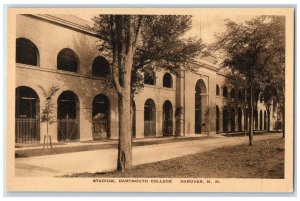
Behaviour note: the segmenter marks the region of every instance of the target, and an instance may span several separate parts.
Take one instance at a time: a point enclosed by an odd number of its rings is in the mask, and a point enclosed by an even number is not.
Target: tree
[[[236,72],[237,73],[232,74],[229,76],[225,78],[225,86],[226,86],[231,89],[230,97],[227,101],[227,107],[236,109],[237,108],[243,108],[244,112],[244,122],[248,121],[247,120],[246,117],[245,113],[246,114],[248,106],[247,99],[248,98],[247,93],[247,87],[245,84],[244,78]],[[244,125],[244,130],[246,136],[247,129],[246,126],[246,122]],[[234,98],[232,95],[232,90],[234,90]]]
[[[266,85],[264,86],[264,90],[269,91],[265,93],[270,93],[271,98],[274,104],[279,106],[279,111],[282,115],[283,125],[282,123],[283,139],[285,136],[285,18],[281,16],[272,16],[267,30],[267,34],[269,38],[269,45],[268,49],[269,53],[267,59],[265,71],[267,71],[265,74],[268,81]]]
[[[249,145],[253,145],[253,134],[254,130],[253,119],[253,112],[257,105],[259,94],[263,89],[269,77],[270,71],[274,71],[273,66],[274,62],[277,63],[278,58],[274,58],[280,53],[272,49],[276,43],[276,36],[274,21],[276,17],[270,16],[259,16],[243,23],[239,24],[229,20],[226,20],[226,30],[224,33],[217,35],[217,41],[211,48],[218,51],[222,58],[221,66],[224,68],[229,68],[232,74],[240,77],[240,79],[245,87],[245,92],[250,95],[248,102],[250,113],[250,122]]]
[[[153,71],[165,70],[175,74],[179,73],[182,69],[194,71],[196,67],[188,64],[195,57],[205,48],[200,39],[185,38],[184,35],[191,27],[191,16],[165,15],[100,15],[94,18],[94,25],[93,29],[97,32],[101,43],[101,47],[103,54],[107,54],[111,61],[111,75],[108,80],[115,89],[118,96],[119,130],[119,142],[118,149],[117,170],[123,170],[132,167],[131,127],[130,108],[130,104],[135,94],[141,91],[143,87],[143,73],[149,73]]]
[[[54,86],[52,85],[47,91],[44,87],[40,86],[39,87],[42,91],[42,93],[45,99],[44,102],[45,106],[42,110],[41,120],[40,118],[41,123],[46,123],[47,129],[47,134],[46,136],[48,141],[49,133],[49,129],[48,131],[49,125],[50,125],[54,122],[55,118],[53,115],[53,109],[54,105],[53,101],[53,97],[59,89],[59,87],[58,86]],[[48,145],[47,146],[48,148]]]

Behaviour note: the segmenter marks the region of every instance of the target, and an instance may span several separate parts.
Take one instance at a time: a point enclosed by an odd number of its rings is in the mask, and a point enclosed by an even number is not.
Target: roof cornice
[[[89,35],[91,35],[95,37],[97,37],[97,33],[88,28],[88,24],[87,26],[83,26],[73,22],[71,22],[67,20],[62,19],[56,16],[48,14],[25,14],[23,15],[30,16],[31,16],[39,18],[44,20],[53,22],[53,23],[61,25],[78,31],[83,32]]]
[[[206,61],[202,59],[193,59],[191,62],[192,64],[200,66],[216,72],[217,72],[218,68],[218,66],[209,62]]]

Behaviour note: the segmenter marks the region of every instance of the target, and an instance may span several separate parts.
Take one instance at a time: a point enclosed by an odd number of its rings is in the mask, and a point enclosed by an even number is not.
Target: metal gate
[[[145,137],[150,136],[155,136],[155,126],[154,128],[155,124],[154,124],[155,122],[153,121],[144,121],[144,135]]]
[[[108,138],[108,131],[107,120],[105,119],[101,119],[103,120],[97,120],[99,121],[95,120],[93,122],[93,140],[109,139]]]
[[[173,134],[173,124],[172,119],[168,119],[164,121],[164,131],[163,135],[166,136],[172,136]]]
[[[39,142],[40,140],[40,126],[39,119],[35,118],[16,118],[15,125],[15,142],[18,143],[30,143]]]
[[[63,141],[78,140],[80,136],[79,137],[79,132],[77,119],[64,118],[66,119],[62,119],[58,120],[58,141]]]

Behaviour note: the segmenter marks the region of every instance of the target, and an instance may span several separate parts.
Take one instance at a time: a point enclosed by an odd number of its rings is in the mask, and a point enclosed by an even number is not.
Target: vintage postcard
[[[35,192],[244,192],[293,192],[294,150],[293,113],[294,97],[294,8],[75,8],[7,8],[7,60],[6,161],[6,189],[10,192],[28,191]]]

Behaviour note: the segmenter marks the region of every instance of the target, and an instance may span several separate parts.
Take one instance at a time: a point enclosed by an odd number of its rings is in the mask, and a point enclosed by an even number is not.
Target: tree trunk
[[[267,131],[270,132],[270,109],[267,110],[268,115],[267,120],[268,120],[267,127]]]
[[[279,132],[279,128],[278,123],[279,122],[278,115],[278,109],[277,111],[276,124],[277,124],[276,127],[276,131]]]
[[[244,134],[246,137],[247,133],[247,126],[246,121],[247,123],[246,112],[246,107],[244,110]]]
[[[122,171],[126,169],[130,169],[132,166],[132,131],[131,126],[132,128],[131,109],[131,74],[132,62],[133,58],[132,55],[132,51],[128,51],[126,55],[121,64],[125,70],[123,70],[119,65],[121,74],[122,92],[118,94],[118,100],[119,122],[119,138],[118,153],[117,170]]]
[[[244,134],[246,137],[247,131],[247,123],[246,123],[248,119],[247,120],[246,114],[246,110],[247,110],[246,106],[247,100],[247,91],[245,90],[244,105]]]
[[[207,115],[207,126],[206,124],[207,128],[207,136],[211,135],[210,134],[210,109],[208,106]]]
[[[132,166],[132,147],[131,122],[131,117],[130,112],[131,108],[130,101],[130,95],[125,92],[123,95],[119,95],[118,99],[118,103],[119,109],[118,107],[119,115],[119,136],[118,155],[117,166],[117,170],[122,171],[126,169],[130,169]]]
[[[281,137],[285,138],[285,99],[283,96],[283,100],[282,115],[282,126],[283,136]]]
[[[250,126],[249,141],[249,145],[252,146],[253,144],[253,132],[254,128],[253,113],[253,85],[251,81],[250,98],[250,113],[251,111],[250,118]]]

